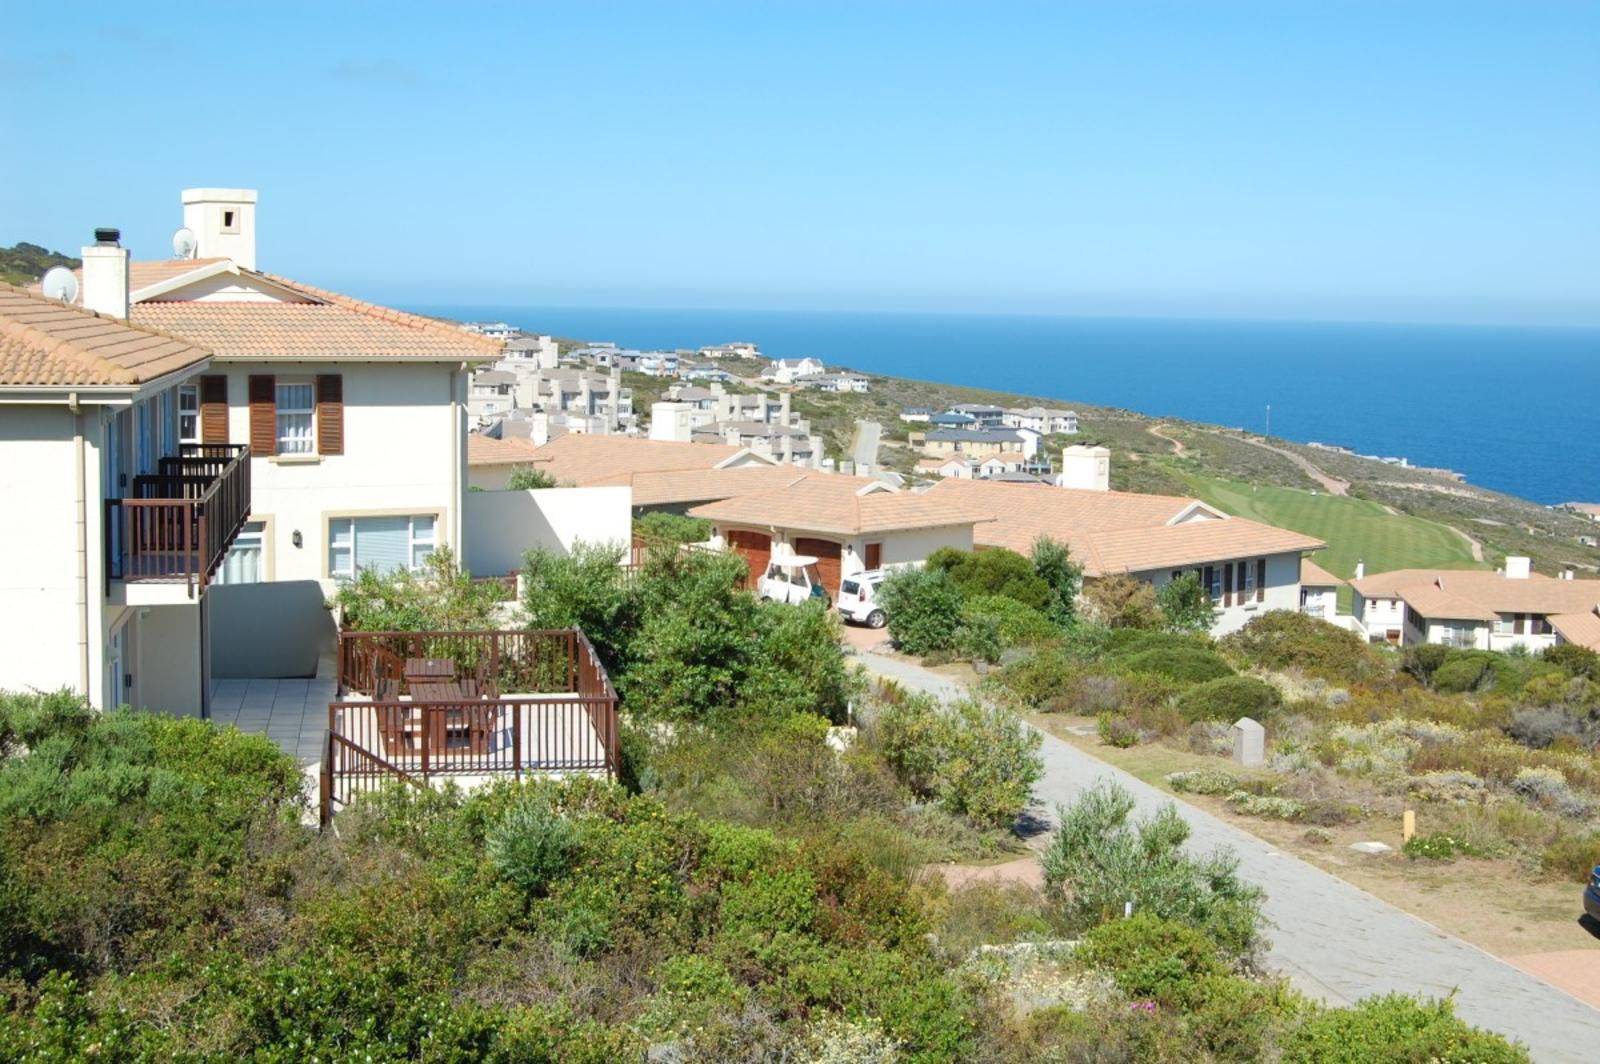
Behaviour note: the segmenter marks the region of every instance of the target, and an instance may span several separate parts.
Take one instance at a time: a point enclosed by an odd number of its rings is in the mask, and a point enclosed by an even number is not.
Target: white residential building
[[[802,378],[822,375],[826,371],[826,367],[820,360],[808,357],[793,360],[779,359],[771,362],[763,373],[761,378],[780,384],[793,384]]]
[[[1001,423],[1007,427],[1016,428],[1027,428],[1043,434],[1076,434],[1078,430],[1078,416],[1073,410],[1053,409],[1035,406],[1021,409],[1007,409],[1002,414]]]
[[[1528,558],[1511,556],[1501,570],[1401,570],[1358,576],[1352,583],[1354,616],[1369,640],[1404,646],[1425,643],[1501,651],[1518,647],[1535,652],[1555,646],[1562,638],[1587,645],[1587,617],[1600,607],[1600,581],[1573,579],[1570,569],[1558,579],[1533,572]]]

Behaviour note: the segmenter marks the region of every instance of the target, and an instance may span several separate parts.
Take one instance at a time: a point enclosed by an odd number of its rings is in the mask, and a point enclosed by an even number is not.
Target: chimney
[[[1364,578],[1365,572],[1364,560],[1358,560],[1355,567],[1354,579],[1359,580]]]
[[[1506,556],[1505,561],[1505,567],[1504,574],[1507,579],[1519,579],[1524,580],[1529,578],[1531,571],[1531,559],[1525,556]]]
[[[256,266],[255,216],[258,193],[254,189],[194,188],[181,191],[184,225],[194,233],[197,239],[196,258],[226,257],[242,268],[254,270]]]
[[[781,424],[788,426],[791,412],[791,397],[789,391],[785,391],[780,394],[780,414]]]
[[[96,244],[82,248],[83,273],[82,302],[85,309],[107,316],[125,320],[129,310],[129,252],[120,246],[120,231],[115,228],[96,228],[95,233]]]

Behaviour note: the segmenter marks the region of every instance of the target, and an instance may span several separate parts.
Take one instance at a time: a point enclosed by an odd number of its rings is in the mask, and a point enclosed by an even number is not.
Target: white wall
[[[726,549],[726,533],[731,529],[747,529],[771,536],[773,558],[795,555],[794,540],[801,538],[815,538],[841,543],[841,576],[846,577],[865,570],[865,548],[868,543],[876,542],[882,545],[881,568],[911,567],[922,564],[933,551],[945,547],[968,551],[973,550],[973,528],[968,525],[894,531],[858,536],[826,535],[802,530],[761,528],[745,525],[718,525],[713,527],[710,544],[717,549]]]
[[[306,461],[287,456],[252,458],[252,520],[268,520],[265,566],[275,580],[320,580],[330,594],[334,587],[327,577],[327,527],[331,517],[388,514],[437,514],[438,544],[457,546],[461,497],[465,486],[465,375],[453,364],[270,363],[214,366],[212,371],[227,373],[230,441],[249,442],[248,376],[266,372],[281,380],[313,380],[319,372],[343,375],[345,453]],[[301,547],[292,544],[295,531],[302,533]]]
[[[1221,636],[1242,628],[1257,616],[1273,610],[1298,610],[1300,606],[1300,553],[1294,552],[1267,556],[1265,589],[1260,602],[1253,601],[1240,605],[1224,606],[1218,601],[1216,619],[1211,631],[1213,635]],[[1132,574],[1150,583],[1158,590],[1171,580],[1171,568],[1156,571],[1142,572]],[[1227,564],[1228,558],[1207,564],[1217,566]],[[1247,564],[1254,565],[1256,558],[1243,559]],[[1183,572],[1193,571],[1194,565],[1179,570]]]
[[[1332,622],[1337,614],[1337,586],[1302,586],[1302,609],[1307,613]]]
[[[1404,632],[1404,606],[1398,598],[1366,598],[1357,591],[1353,593],[1353,613],[1371,641],[1386,641],[1386,633],[1392,630]]]
[[[568,554],[578,542],[628,545],[631,541],[631,487],[560,488],[523,491],[486,491],[467,494],[465,505],[465,537],[463,560],[472,573],[484,576],[501,575],[521,569],[525,553],[539,547]]]
[[[134,685],[129,702],[134,708],[190,716],[199,716],[201,712],[201,638],[199,605],[182,604],[135,609],[127,627],[136,629],[135,654],[127,666],[133,673]]]

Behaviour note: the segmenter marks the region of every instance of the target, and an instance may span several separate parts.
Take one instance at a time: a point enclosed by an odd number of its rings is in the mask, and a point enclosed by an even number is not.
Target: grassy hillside
[[[62,265],[74,268],[81,266],[81,260],[26,242],[20,242],[9,248],[0,248],[0,280],[16,285],[23,286],[34,283],[52,266]]]

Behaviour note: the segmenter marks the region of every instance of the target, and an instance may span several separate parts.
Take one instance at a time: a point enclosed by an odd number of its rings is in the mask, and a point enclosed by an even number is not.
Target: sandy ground
[[[929,870],[939,873],[951,889],[957,889],[978,883],[998,883],[1017,882],[1041,890],[1044,882],[1041,864],[1037,856],[1029,855],[1000,863],[984,865],[968,864],[938,864],[929,866]]]

